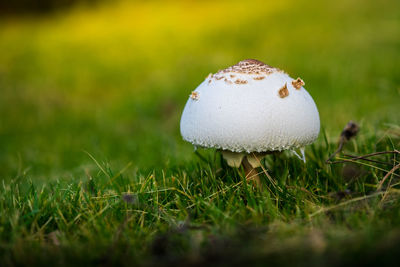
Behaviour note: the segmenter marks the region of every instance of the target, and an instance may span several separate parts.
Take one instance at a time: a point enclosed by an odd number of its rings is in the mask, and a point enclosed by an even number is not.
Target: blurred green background
[[[189,94],[210,73],[234,64],[246,58],[254,58],[284,70],[294,77],[301,76],[319,108],[322,125],[329,137],[335,138],[346,122],[352,119],[371,129],[383,128],[386,124],[399,123],[400,76],[400,0],[371,1],[359,0],[333,1],[284,1],[125,1],[76,4],[61,8],[48,8],[43,12],[0,12],[0,178],[7,180],[24,173],[37,182],[56,178],[69,179],[85,176],[85,171],[97,168],[84,150],[100,161],[110,162],[117,170],[131,162],[133,170],[145,173],[154,170],[177,169],[195,159],[192,146],[182,141],[179,131],[179,118]]]

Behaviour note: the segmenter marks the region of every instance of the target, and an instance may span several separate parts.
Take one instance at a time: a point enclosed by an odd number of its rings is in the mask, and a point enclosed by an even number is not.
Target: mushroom
[[[196,147],[213,148],[221,150],[224,158],[229,166],[238,168],[242,166],[245,171],[247,178],[252,177],[259,185],[259,179],[256,168],[261,166],[260,161],[265,155],[286,150],[301,150],[304,158],[304,147],[314,142],[318,136],[320,128],[320,122],[318,110],[312,98],[304,88],[304,82],[301,78],[294,79],[281,70],[267,65],[257,60],[249,59],[241,61],[237,64],[209,75],[191,94],[183,111],[180,123],[180,128],[183,139],[191,143]]]

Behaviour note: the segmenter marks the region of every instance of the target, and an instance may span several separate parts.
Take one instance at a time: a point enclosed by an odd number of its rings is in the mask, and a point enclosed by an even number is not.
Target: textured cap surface
[[[197,146],[222,149],[237,152],[254,152],[277,151],[294,148],[298,148],[312,143],[319,136],[320,122],[317,108],[312,98],[303,87],[304,83],[300,78],[294,79],[279,69],[271,67],[257,60],[244,60],[235,65],[208,76],[190,95],[183,112],[180,125],[181,132],[183,139]]]

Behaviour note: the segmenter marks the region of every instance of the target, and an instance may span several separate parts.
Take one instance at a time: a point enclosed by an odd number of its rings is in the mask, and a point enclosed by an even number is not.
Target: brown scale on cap
[[[264,76],[256,76],[258,77],[253,77],[254,80],[262,80],[266,77]]]
[[[250,74],[267,74],[267,75],[280,71],[278,68],[275,68],[268,65],[260,61],[253,59],[247,59],[242,61],[241,61],[235,65],[219,71],[215,74],[233,73]]]
[[[300,78],[296,78],[298,79],[292,81],[292,84],[294,88],[298,90],[303,86],[305,85],[304,81]]]
[[[246,84],[249,82],[246,80],[237,79],[236,81],[235,79],[235,84]]]
[[[232,84],[232,81],[227,79],[226,77],[224,80],[224,81],[229,84]]]
[[[284,98],[288,96],[289,94],[288,87],[287,89],[287,85],[285,82],[285,84],[278,92],[279,96],[282,98]]]
[[[190,98],[194,100],[198,100],[199,98],[199,93],[195,91],[193,91],[190,96]]]

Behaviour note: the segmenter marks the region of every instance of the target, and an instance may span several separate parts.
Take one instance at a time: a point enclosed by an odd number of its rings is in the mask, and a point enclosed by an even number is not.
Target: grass
[[[380,189],[380,182],[399,161],[398,155],[383,155],[373,158],[390,164],[362,161],[326,165],[325,161],[336,148],[338,135],[347,121],[356,119],[361,125],[360,135],[345,146],[344,153],[357,155],[399,149],[400,52],[398,1],[384,1],[385,4],[353,0],[333,3],[313,1],[238,2],[161,2],[104,4],[92,9],[81,7],[43,17],[9,17],[0,19],[0,52],[0,80],[0,262],[4,265],[74,264],[170,265],[254,263],[310,265],[389,264],[396,260],[396,248],[400,242],[400,228],[398,170],[389,175]],[[256,58],[286,70],[290,75],[303,78],[320,111],[322,126],[320,137],[306,152],[307,164],[288,153],[268,157],[263,164],[272,180],[263,172],[264,191],[259,192],[245,182],[241,171],[228,168],[217,151],[201,149],[196,155],[190,145],[182,141],[179,132],[179,118],[189,93],[209,74],[245,58]]]
[[[218,263],[228,265],[241,262],[258,264],[264,262],[304,265],[331,265],[357,263],[389,263],[397,258],[393,253],[400,241],[399,225],[400,221],[399,174],[395,172],[384,185],[383,190],[377,190],[379,182],[389,169],[381,164],[368,164],[325,165],[324,160],[335,147],[328,145],[313,145],[307,154],[308,160],[306,164],[288,154],[267,158],[264,163],[273,179],[273,184],[263,175],[264,191],[254,190],[252,183],[245,183],[242,172],[227,167],[219,153],[200,152],[207,162],[194,162],[187,166],[177,169],[154,171],[146,175],[129,172],[129,164],[125,169],[115,171],[106,161],[102,163],[93,158],[96,170],[87,172],[87,177],[78,177],[72,181],[61,179],[38,186],[33,183],[26,173],[22,173],[0,187],[1,235],[2,262],[11,265],[57,262],[68,265],[78,261],[84,264],[146,264],[157,265]],[[400,139],[386,137],[377,143],[378,136],[360,137],[346,148],[362,153],[370,152],[373,145],[377,151],[391,150],[399,144]],[[398,157],[385,155],[379,160],[399,164]]]

